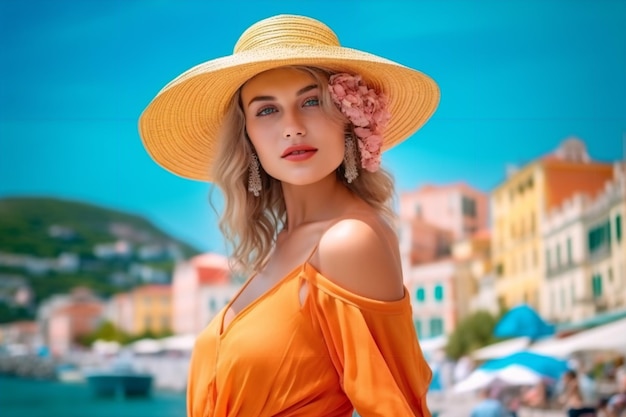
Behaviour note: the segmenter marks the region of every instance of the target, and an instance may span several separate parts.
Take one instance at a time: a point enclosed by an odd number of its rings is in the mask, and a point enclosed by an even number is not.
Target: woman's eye
[[[275,108],[271,107],[266,107],[261,109],[257,112],[257,116],[265,116],[271,114],[275,112]]]
[[[319,104],[319,100],[317,97],[313,97],[306,100],[305,99],[304,106],[318,106]]]

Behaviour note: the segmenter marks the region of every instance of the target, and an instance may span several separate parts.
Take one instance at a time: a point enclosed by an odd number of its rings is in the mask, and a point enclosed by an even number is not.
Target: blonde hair
[[[286,222],[286,211],[282,193],[281,182],[271,177],[260,167],[260,174],[262,186],[260,196],[256,197],[248,191],[248,181],[251,156],[254,149],[245,131],[245,117],[241,104],[241,87],[233,97],[226,112],[218,138],[218,148],[211,174],[222,191],[224,198],[224,209],[219,222],[220,229],[226,239],[232,246],[231,260],[233,267],[246,274],[261,270],[275,242],[277,234]],[[349,189],[382,214],[385,219],[391,223],[395,217],[392,207],[394,192],[394,185],[392,176],[382,168],[373,173],[362,169],[358,163],[359,176],[352,183],[348,183],[344,175],[343,163],[337,170],[337,178]],[[307,72],[314,77],[321,90],[320,102],[323,110],[332,118],[338,118],[346,124],[346,135],[352,135],[355,141],[353,127],[332,102],[328,89],[328,82],[331,72],[320,68],[294,66],[293,68]],[[360,161],[359,154],[356,161]]]

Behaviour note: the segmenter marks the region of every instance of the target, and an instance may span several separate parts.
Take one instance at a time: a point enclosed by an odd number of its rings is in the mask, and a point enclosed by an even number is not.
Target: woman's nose
[[[306,131],[302,122],[299,116],[293,112],[289,114],[285,114],[284,118],[283,137],[286,139],[290,139],[297,136],[302,136],[306,135]]]

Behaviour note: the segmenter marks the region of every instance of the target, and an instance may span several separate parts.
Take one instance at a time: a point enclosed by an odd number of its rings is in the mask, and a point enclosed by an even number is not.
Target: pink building
[[[411,272],[405,279],[405,284],[410,294],[415,327],[420,339],[425,339],[451,333],[457,324],[458,318],[456,298],[456,267],[454,259],[449,258],[412,267]]]
[[[487,194],[471,187],[463,182],[444,186],[426,185],[415,191],[402,193],[400,197],[400,219],[420,219],[427,223],[452,232],[454,240],[468,237],[480,230],[488,227],[488,206],[489,202]]]
[[[173,331],[178,334],[198,334],[218,312],[222,310],[241,286],[233,281],[227,257],[212,253],[207,253],[195,257],[189,260],[176,265],[173,276],[172,287]]]
[[[80,337],[93,332],[97,329],[101,322],[104,306],[100,300],[91,299],[74,299],[69,303],[53,310],[49,318],[47,331],[50,351],[56,357],[67,355],[77,344]]]
[[[134,313],[133,304],[130,293],[119,293],[112,296],[107,305],[105,316],[107,320],[114,324],[115,327],[129,334],[133,332],[134,319]]]
[[[410,292],[416,329],[420,337],[425,338],[440,336],[452,332],[460,319],[469,310],[469,301],[473,294],[474,279],[471,275],[470,263],[452,253],[456,243],[472,239],[479,234],[483,234],[488,225],[488,195],[462,183],[443,186],[425,186],[415,191],[403,193],[400,197],[400,241],[405,280],[405,284]]]
[[[410,246],[406,251],[407,260],[410,265],[417,265],[435,261],[449,256],[451,247],[454,242],[453,233],[449,230],[437,226],[429,223],[420,218],[414,218],[407,221],[407,227],[406,231],[410,234],[411,238],[408,243]]]

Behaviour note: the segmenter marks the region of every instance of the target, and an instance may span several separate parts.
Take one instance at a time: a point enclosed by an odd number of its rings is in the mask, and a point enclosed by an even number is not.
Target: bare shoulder
[[[326,277],[347,290],[361,296],[382,301],[389,301],[401,299],[404,294],[401,266],[398,251],[398,243],[396,235],[392,228],[381,219],[371,216],[363,218],[349,218],[341,220],[324,232],[320,240],[317,259],[320,272]]]

